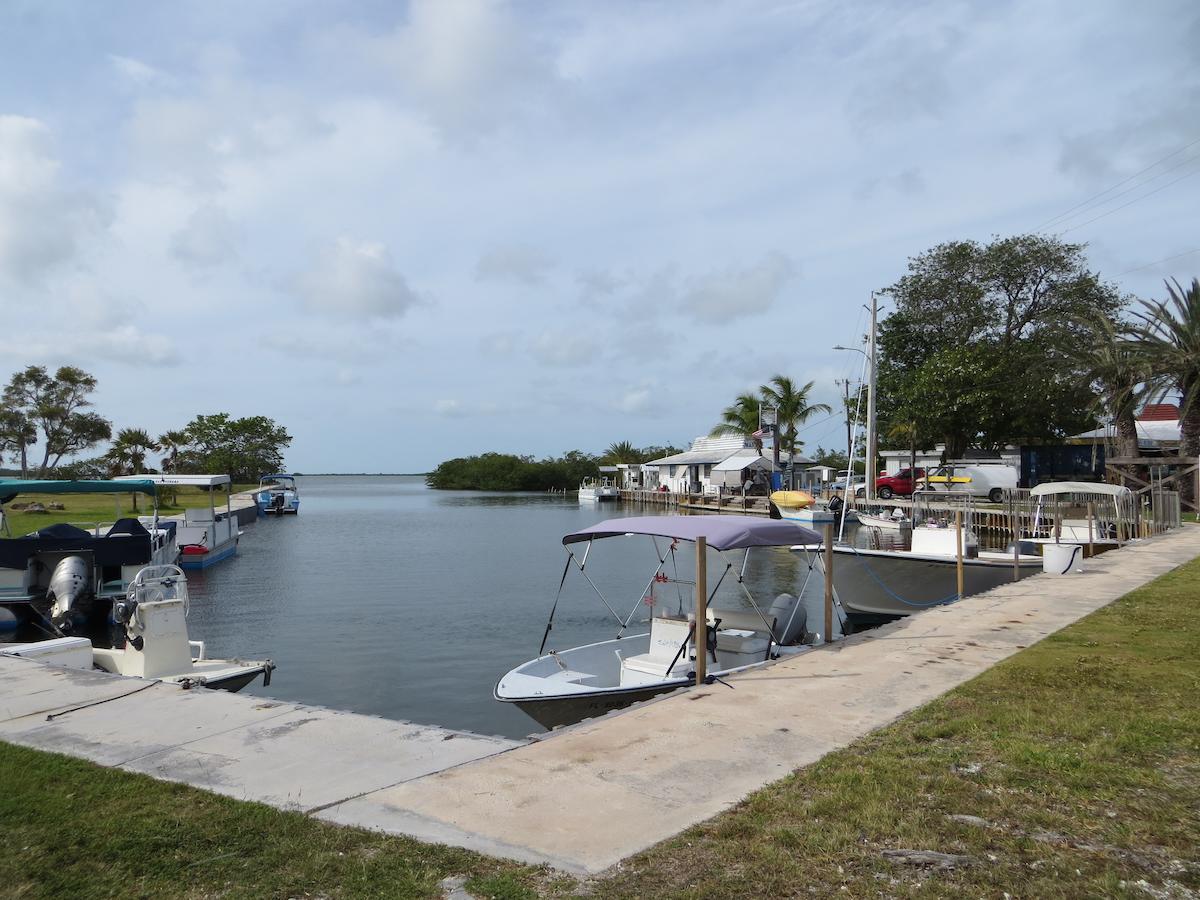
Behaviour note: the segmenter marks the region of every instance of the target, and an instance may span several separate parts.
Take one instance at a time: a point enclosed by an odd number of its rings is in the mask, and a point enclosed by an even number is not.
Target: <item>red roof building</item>
[[[1158,404],[1147,404],[1136,418],[1141,422],[1158,421],[1177,421],[1179,417],[1179,409],[1174,403],[1160,403]]]

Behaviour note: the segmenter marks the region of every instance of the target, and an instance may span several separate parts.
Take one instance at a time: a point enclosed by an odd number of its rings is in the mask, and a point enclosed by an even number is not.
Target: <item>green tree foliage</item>
[[[97,386],[96,378],[73,366],[61,366],[52,376],[44,366],[30,366],[12,376],[3,393],[4,416],[0,441],[21,462],[23,476],[28,473],[27,450],[34,442],[29,436],[40,431],[43,454],[36,477],[43,477],[65,457],[92,447],[111,436],[111,424],[97,414],[86,410],[91,406],[90,396]]]
[[[722,410],[720,422],[710,432],[710,436],[744,435],[750,437],[760,428],[760,420],[761,400],[759,396],[747,392],[738,396],[731,405]],[[754,447],[761,452],[762,440],[754,436]]]
[[[1117,455],[1121,457],[1138,457],[1138,441],[1136,427],[1136,411],[1145,395],[1145,384],[1148,374],[1147,361],[1136,343],[1127,339],[1118,323],[1103,317],[1097,324],[1095,342],[1082,351],[1079,361],[1084,368],[1083,383],[1094,391],[1093,411],[1105,422],[1115,422],[1117,437]]]
[[[635,447],[630,441],[620,441],[609,445],[598,461],[605,465],[627,464],[632,465],[639,464],[682,452],[677,448],[670,446],[653,445],[641,448]]]
[[[489,453],[445,461],[425,477],[427,484],[436,489],[507,491],[544,491],[552,489],[563,490],[576,488],[585,477],[598,476],[598,459],[582,451],[572,450],[562,456],[536,460],[531,456],[520,456],[511,454]]]
[[[791,379],[783,375],[777,374],[765,385],[760,388],[761,405],[778,409],[778,426],[780,430],[781,448],[791,457],[804,442],[797,440],[798,430],[805,422],[815,414],[821,412],[828,414],[832,413],[832,408],[827,404],[811,404],[808,399],[814,385],[812,381],[798,388]]]
[[[175,468],[180,452],[188,444],[188,436],[184,430],[168,430],[158,437],[156,441],[156,448],[166,455],[161,459],[160,464],[163,472],[168,473],[175,472]]]
[[[283,464],[283,450],[291,444],[291,438],[286,429],[263,415],[234,419],[227,413],[196,416],[183,430],[188,446],[177,451],[172,464],[177,471],[207,474],[229,474],[235,482],[251,482],[266,474],[281,471]]]
[[[157,448],[157,444],[144,429],[126,428],[120,430],[104,458],[108,460],[113,475],[138,474],[146,471],[146,455]]]
[[[961,456],[969,446],[998,447],[1007,443],[1057,439],[1093,426],[1092,391],[1085,376],[1084,352],[1095,340],[1097,319],[1114,317],[1124,298],[1087,269],[1082,246],[1039,234],[996,239],[984,246],[970,240],[941,244],[910,260],[907,274],[885,291],[896,301],[897,310],[882,323],[879,335],[879,416],[885,436],[892,425],[903,424],[916,433],[921,444],[944,440],[948,457]]]

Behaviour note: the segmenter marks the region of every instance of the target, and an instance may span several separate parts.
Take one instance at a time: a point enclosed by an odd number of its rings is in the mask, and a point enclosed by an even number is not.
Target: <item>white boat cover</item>
[[[1069,482],[1051,482],[1038,485],[1031,489],[1031,496],[1036,497],[1059,494],[1076,493],[1083,493],[1102,494],[1112,496],[1123,496],[1130,493],[1127,487],[1104,483],[1067,481]]]
[[[820,543],[822,539],[816,532],[788,520],[759,519],[734,515],[699,515],[695,516],[652,516],[609,519],[565,536],[561,541],[564,545],[597,539],[630,535],[644,535],[691,541],[701,536],[705,537],[707,545],[717,550],[739,549],[766,546],[789,546]]]

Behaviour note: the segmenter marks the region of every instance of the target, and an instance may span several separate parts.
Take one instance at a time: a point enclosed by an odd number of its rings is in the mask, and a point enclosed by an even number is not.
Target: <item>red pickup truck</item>
[[[878,498],[884,500],[890,499],[894,496],[911,496],[921,480],[925,475],[925,470],[921,468],[905,468],[893,475],[881,475],[876,479],[875,492]]]

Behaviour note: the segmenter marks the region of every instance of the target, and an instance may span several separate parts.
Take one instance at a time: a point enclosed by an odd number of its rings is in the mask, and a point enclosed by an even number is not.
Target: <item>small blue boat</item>
[[[255,498],[260,515],[272,515],[299,514],[300,500],[295,477],[290,474],[271,474],[262,477]]]

